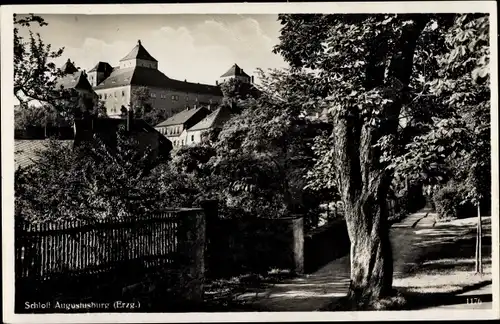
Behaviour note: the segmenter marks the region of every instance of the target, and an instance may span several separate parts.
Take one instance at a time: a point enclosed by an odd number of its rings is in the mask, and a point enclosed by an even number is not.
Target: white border
[[[492,107],[491,112],[492,128],[492,240],[493,306],[492,310],[409,311],[393,312],[295,312],[217,313],[160,313],[80,314],[21,315],[13,313],[14,270],[13,231],[3,230],[3,301],[3,320],[7,323],[62,323],[155,322],[206,322],[291,321],[332,321],[413,320],[496,319],[500,318],[499,291],[499,216],[498,197],[499,192],[498,179],[498,116],[497,13],[495,1],[432,1],[416,2],[391,2],[363,3],[359,2],[325,3],[293,3],[181,4],[85,5],[45,5],[1,6],[1,80],[2,162],[2,224],[4,229],[13,229],[13,168],[14,164],[13,115],[13,97],[12,93],[13,57],[12,47],[13,41],[13,13],[62,14],[262,14],[295,13],[443,13],[487,12],[490,14],[491,70]]]

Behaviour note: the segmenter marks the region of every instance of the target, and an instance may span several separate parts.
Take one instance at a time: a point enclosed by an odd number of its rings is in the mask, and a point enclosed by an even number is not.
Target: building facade
[[[88,72],[89,80],[98,96],[104,103],[110,117],[119,117],[123,108],[129,109],[133,100],[135,90],[144,87],[148,89],[150,96],[150,103],[153,109],[160,109],[166,112],[169,117],[188,108],[204,105],[216,105],[222,101],[222,92],[218,86],[176,80],[168,77],[158,70],[158,61],[149,54],[139,40],[131,52],[121,59],[118,66],[112,67],[108,62],[100,62]]]
[[[183,146],[188,144],[188,130],[203,120],[206,116],[210,114],[210,110],[205,107],[198,107],[200,108],[186,109],[183,111],[178,113],[164,121],[155,126],[156,131],[157,130],[166,137],[172,142],[174,148]]]

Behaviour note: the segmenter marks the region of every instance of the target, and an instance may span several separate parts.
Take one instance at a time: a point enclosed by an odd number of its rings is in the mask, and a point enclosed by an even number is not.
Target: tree
[[[465,14],[456,16],[451,27],[442,33],[443,47],[441,51],[433,53],[436,58],[433,76],[425,80],[422,95],[431,99],[442,113],[433,115],[424,125],[422,135],[415,137],[407,146],[407,153],[395,159],[393,165],[398,172],[411,173],[422,176],[430,183],[442,186],[437,193],[447,208],[442,211],[454,217],[459,204],[474,204],[478,210],[478,232],[476,256],[476,271],[481,273],[481,215],[480,202],[490,195],[491,186],[490,109],[489,36],[489,20],[486,14]]]
[[[63,54],[64,47],[53,51],[50,44],[45,44],[39,33],[34,33],[29,29],[33,24],[43,27],[49,24],[41,17],[33,14],[21,15],[14,14],[14,84],[13,91],[15,96],[19,101],[21,110],[28,109],[33,102],[37,102],[45,108],[50,107],[49,111],[55,111],[58,117],[70,122],[76,117],[80,117],[84,113],[96,114],[96,108],[94,99],[81,93],[75,89],[68,89],[57,86],[58,82],[64,75],[64,71],[56,67],[54,61]]]
[[[386,201],[393,173],[387,167],[388,163],[381,160],[383,149],[376,145],[383,138],[387,147],[401,147],[399,129],[399,119],[404,106],[410,102],[411,94],[409,86],[414,66],[414,58],[418,39],[430,21],[431,15],[279,15],[282,26],[280,42],[275,49],[295,69],[312,69],[318,76],[313,86],[322,88],[326,94],[323,99],[329,105],[333,123],[332,142],[333,171],[335,181],[345,208],[345,216],[351,244],[351,280],[348,297],[354,302],[354,306],[368,307],[376,300],[392,294],[393,268]]]
[[[242,101],[251,98],[257,99],[261,92],[252,84],[248,83],[236,78],[232,78],[222,83],[220,86],[223,96],[222,104],[231,107],[235,112],[239,112]]]
[[[305,93],[310,76],[306,73],[297,73],[293,74],[286,70],[272,70],[267,73],[260,71],[259,97],[249,97],[239,102],[240,111],[225,123],[214,144],[217,154],[212,160],[212,174],[218,177],[223,198],[232,208],[241,209],[249,215],[277,218],[294,214],[303,214],[308,225],[314,226],[313,218],[317,216],[313,208],[315,204],[312,193],[304,188],[306,170],[314,163],[308,141],[317,135],[317,126],[302,115],[303,111],[315,108],[314,103],[307,98],[310,93]]]
[[[151,93],[148,87],[137,87],[132,90],[131,99],[131,108],[133,112],[134,118],[139,118],[145,120],[149,124],[153,126],[166,119],[169,117],[169,111],[166,106],[160,107],[154,107],[151,101]]]
[[[177,181],[174,173],[166,166],[155,159],[149,149],[140,149],[137,141],[129,137],[126,130],[119,129],[116,147],[108,145],[98,138],[81,146],[73,147],[51,139],[48,146],[39,152],[37,161],[27,168],[16,170],[15,183],[16,213],[23,219],[30,222],[54,222],[62,220],[77,219],[85,221],[93,221],[108,217],[125,217],[141,215],[165,207],[178,207],[175,203],[182,203],[186,201],[176,197],[174,189],[181,186]],[[165,183],[164,179],[170,180]]]
[[[60,117],[52,106],[46,105],[40,107],[32,105],[28,105],[26,108],[22,108],[15,112],[15,117],[14,115],[16,129],[25,129],[28,127],[44,127],[48,124],[55,124],[59,121]]]
[[[42,27],[48,25],[43,18],[32,14],[20,17],[14,13],[14,94],[21,104],[21,108],[31,101],[35,100],[46,103],[53,103],[54,98],[57,97],[56,78],[63,74],[55,65],[52,60],[60,57],[63,52],[62,48],[52,52],[50,44],[46,45],[41,38],[40,33],[34,34],[30,29],[28,38],[27,40],[20,29],[28,28],[33,24],[37,24]]]

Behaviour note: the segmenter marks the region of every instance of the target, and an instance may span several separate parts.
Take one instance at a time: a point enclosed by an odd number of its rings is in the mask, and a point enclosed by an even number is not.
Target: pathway
[[[398,279],[416,275],[424,271],[431,271],[441,269],[465,269],[466,274],[471,269],[472,265],[470,257],[474,255],[474,226],[448,226],[441,224],[437,227],[433,215],[425,211],[408,216],[391,229],[390,237],[393,244],[395,287],[399,283],[404,286],[408,286],[404,279]],[[322,309],[333,301],[346,295],[349,283],[349,256],[345,256],[329,263],[314,273],[297,278],[284,281],[269,288],[245,293],[236,298],[260,311],[312,311]],[[491,248],[485,240],[485,246],[484,255],[491,255]],[[489,235],[487,227],[484,235]],[[429,285],[428,280],[424,284]]]

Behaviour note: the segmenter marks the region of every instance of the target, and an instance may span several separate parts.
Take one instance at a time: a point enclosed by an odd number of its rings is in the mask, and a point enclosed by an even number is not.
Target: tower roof
[[[249,79],[249,75],[248,75],[235,63],[229,70],[222,75],[221,76],[221,77],[236,76],[241,76],[248,77]]]
[[[99,72],[110,73],[114,70],[113,69],[109,63],[99,61],[96,66],[89,71],[90,72],[95,72],[93,71]]]
[[[78,72],[78,70],[75,66],[71,61],[68,57],[68,59],[67,62],[61,67],[61,71],[65,74],[72,74]]]
[[[177,80],[169,78],[160,71],[158,70],[138,66],[130,68],[115,69],[108,78],[107,78],[96,87],[94,89],[96,90],[119,87],[127,85],[145,86],[166,89],[172,89],[177,91],[189,93],[208,94],[222,97],[222,93],[219,87],[211,85],[194,83]]]
[[[121,61],[125,61],[133,59],[139,59],[151,61],[158,62],[155,58],[152,57],[142,45],[140,40],[138,40],[138,42],[136,46],[132,49],[130,53],[120,60]]]

